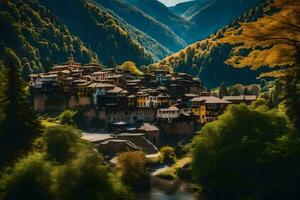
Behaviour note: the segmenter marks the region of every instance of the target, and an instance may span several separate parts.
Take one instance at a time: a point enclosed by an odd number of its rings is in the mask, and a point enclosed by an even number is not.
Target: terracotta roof
[[[82,139],[87,140],[91,142],[103,141],[113,138],[110,134],[83,134]]]
[[[43,78],[56,78],[57,76],[57,74],[41,74],[40,76]]]
[[[158,130],[160,129],[155,126],[148,123],[144,123],[139,129],[139,130],[148,131],[160,131]]]
[[[189,93],[191,94],[188,93],[186,94],[184,94],[184,96],[189,97],[197,97],[197,95],[195,94]]]
[[[123,89],[119,87],[114,87],[114,88],[106,92],[109,93],[119,93],[123,91]]]
[[[105,74],[107,74],[109,72],[100,71],[92,73],[92,75]]]
[[[111,88],[116,87],[114,85],[105,83],[92,83],[92,84],[88,86],[91,88]]]
[[[158,97],[171,97],[167,94],[162,93],[157,96]]]
[[[168,108],[159,109],[159,110],[164,111],[179,111],[179,109],[175,106],[171,106]]]
[[[230,101],[231,100],[256,100],[257,96],[255,95],[242,95],[238,96],[224,96],[222,99]]]
[[[206,97],[196,97],[189,101],[205,101],[206,104],[229,104],[232,102],[228,101],[212,96],[206,96],[208,97],[204,96]]]

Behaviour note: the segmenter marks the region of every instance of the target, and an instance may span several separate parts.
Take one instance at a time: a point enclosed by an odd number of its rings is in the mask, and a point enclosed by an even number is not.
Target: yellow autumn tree
[[[126,61],[121,65],[121,69],[130,71],[130,73],[137,75],[142,75],[143,73],[139,70],[134,62],[130,61]]]
[[[225,62],[228,64],[238,68],[249,67],[253,70],[256,70],[262,67],[269,67],[270,71],[260,74],[260,77],[279,77],[285,84],[285,94],[289,111],[296,125],[300,129],[300,47],[300,0],[269,0],[264,12],[268,14],[254,22],[242,23],[240,28],[238,30],[234,29],[228,30],[221,42],[228,43],[235,45],[232,51],[232,56]]]

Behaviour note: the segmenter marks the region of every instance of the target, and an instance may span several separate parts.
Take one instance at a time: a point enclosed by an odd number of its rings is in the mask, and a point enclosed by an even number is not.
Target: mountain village
[[[158,152],[158,148],[163,144],[168,144],[167,138],[177,136],[188,142],[193,136],[198,128],[209,122],[216,120],[226,109],[229,104],[237,104],[241,103],[250,104],[257,99],[255,95],[227,96],[220,98],[212,95],[209,90],[202,85],[201,81],[185,73],[172,73],[166,70],[155,70],[151,72],[146,72],[143,76],[132,74],[130,70],[119,67],[111,68],[106,68],[95,63],[91,63],[83,65],[75,61],[74,57],[70,56],[66,62],[62,64],[54,66],[50,72],[30,75],[30,86],[34,95],[34,110],[41,112],[52,110],[76,109],[84,107],[93,108],[86,112],[86,118],[97,118],[105,122],[104,134],[89,134],[83,135],[83,138],[90,141],[108,155],[114,155],[121,152],[129,150],[142,150],[147,154],[153,154]],[[65,97],[61,100],[56,99],[55,104],[50,104],[48,100],[57,94],[60,94]]]

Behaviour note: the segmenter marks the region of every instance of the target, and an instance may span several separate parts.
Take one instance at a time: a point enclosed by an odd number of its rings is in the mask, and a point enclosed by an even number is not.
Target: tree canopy
[[[240,29],[228,31],[225,38],[223,38],[223,42],[236,45],[232,52],[232,57],[225,62],[239,68],[250,67],[253,71],[265,67],[269,67],[268,72],[261,73],[259,77],[280,77],[284,82],[284,86],[283,91],[288,109],[289,116],[294,122],[295,127],[300,133],[300,49],[300,2],[292,0],[277,0],[273,1],[269,1],[269,15],[266,15],[253,22],[246,23],[242,23]]]
[[[4,82],[1,96],[0,102],[2,106],[2,118],[0,122],[0,162],[2,166],[13,161],[19,156],[24,153],[30,150],[32,143],[41,133],[41,127],[40,123],[34,113],[29,98],[24,81],[22,80],[20,71],[21,67],[21,63],[19,57],[10,49],[5,49],[4,71],[6,76]]]
[[[296,139],[289,128],[286,120],[274,111],[264,112],[258,108],[254,109],[243,105],[236,105],[231,107],[216,121],[208,124],[201,130],[201,134],[194,139],[193,144],[193,162],[192,164],[195,177],[203,186],[203,190],[209,199],[276,199],[284,198],[286,199],[299,197],[298,189],[296,185],[300,180],[298,164],[300,164],[299,155],[299,138]]]

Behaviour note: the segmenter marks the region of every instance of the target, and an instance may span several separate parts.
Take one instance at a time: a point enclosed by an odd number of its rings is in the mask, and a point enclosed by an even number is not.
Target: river
[[[164,180],[156,177],[152,177],[151,180],[151,189],[148,193],[142,194],[137,195],[137,200],[202,200],[204,199],[199,193],[192,190],[188,184],[182,181],[177,180],[175,181]]]

